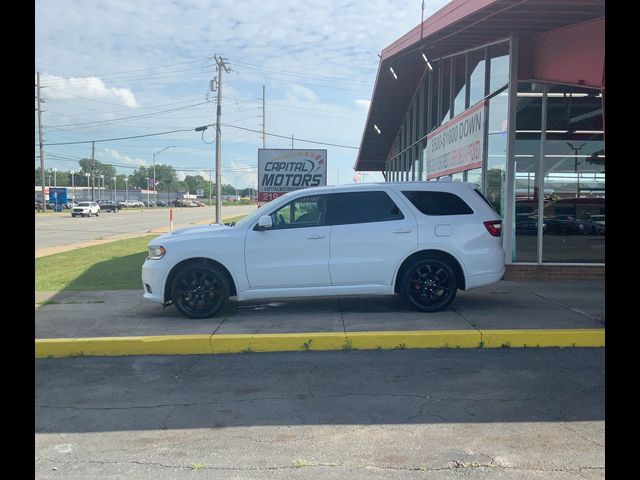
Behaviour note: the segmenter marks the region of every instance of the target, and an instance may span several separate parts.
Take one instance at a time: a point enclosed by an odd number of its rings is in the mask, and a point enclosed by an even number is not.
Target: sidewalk
[[[173,306],[166,308],[143,300],[141,290],[37,293],[35,319],[36,339],[93,339],[97,337],[108,337],[107,343],[122,340],[144,342],[149,339],[185,339],[185,335],[201,346],[176,353],[198,353],[202,347],[210,354],[216,341],[233,339],[237,348],[244,344],[244,351],[262,351],[259,341],[261,336],[269,336],[265,349],[285,350],[287,342],[294,342],[298,350],[301,337],[317,339],[313,347],[332,349],[337,345],[341,348],[384,348],[390,342],[400,348],[421,348],[425,338],[435,334],[435,346],[465,347],[476,346],[494,346],[487,335],[500,332],[500,346],[540,345],[540,334],[556,334],[550,345],[581,346],[580,334],[595,329],[604,340],[604,282],[599,280],[569,281],[553,281],[502,281],[491,286],[465,292],[461,291],[448,309],[437,313],[421,313],[408,308],[399,297],[337,297],[236,302],[232,299],[220,315],[211,319],[195,320],[182,317]],[[364,336],[368,339],[361,347],[354,347]],[[283,341],[280,337],[291,339],[278,347],[273,344]],[[527,342],[526,335],[532,335],[539,340]],[[554,343],[560,334],[564,336],[560,343]],[[572,331],[576,334],[576,341],[571,341]],[[423,340],[411,344],[414,337]]]

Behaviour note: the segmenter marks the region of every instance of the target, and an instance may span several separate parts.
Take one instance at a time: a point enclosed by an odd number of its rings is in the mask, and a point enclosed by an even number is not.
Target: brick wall
[[[506,266],[506,270],[504,280],[518,280],[541,279],[599,279],[604,278],[605,272],[605,266],[563,265],[525,265],[511,264]]]

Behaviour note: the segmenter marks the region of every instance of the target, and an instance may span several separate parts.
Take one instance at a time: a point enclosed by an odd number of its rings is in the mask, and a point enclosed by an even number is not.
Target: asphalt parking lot
[[[235,354],[231,355],[159,356],[48,359],[36,360],[35,471],[37,479],[82,479],[91,478],[164,479],[201,478],[234,479],[311,478],[342,479],[601,479],[605,473],[604,402],[604,348],[533,349],[414,350]]]

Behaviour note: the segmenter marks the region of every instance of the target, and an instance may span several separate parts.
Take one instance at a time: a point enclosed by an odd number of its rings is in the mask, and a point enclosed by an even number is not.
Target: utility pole
[[[40,76],[38,71],[37,74],[37,105],[38,119],[39,141],[40,162],[41,172],[41,189],[43,209],[45,212],[47,208],[47,204],[45,196],[45,181],[44,158],[42,128],[41,113],[42,115],[41,103],[44,101],[41,99],[40,88]]]
[[[221,212],[221,129],[221,107],[222,97],[223,71],[229,73],[230,69],[226,63],[227,60],[214,54],[214,58],[216,62],[218,74],[217,87],[216,131],[216,214],[216,223],[220,224],[222,223]]]
[[[265,126],[266,122],[265,101],[265,85],[263,85],[262,88],[263,95],[262,100],[262,115],[263,119],[262,128],[262,147],[264,150],[265,146]]]
[[[91,197],[91,201],[95,201],[95,141],[92,141],[92,166],[91,170],[92,184]]]
[[[213,205],[212,204],[212,172],[210,169],[209,171],[210,186],[209,191],[209,206]]]
[[[294,137],[292,133],[291,140],[291,148],[294,149]]]

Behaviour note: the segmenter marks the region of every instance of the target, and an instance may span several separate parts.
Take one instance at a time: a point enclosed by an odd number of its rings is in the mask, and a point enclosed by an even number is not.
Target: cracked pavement
[[[212,356],[167,356],[49,359],[36,360],[35,466],[37,479],[149,479],[215,478],[220,479],[324,478],[411,479],[599,479],[605,476],[604,399],[604,349],[546,349],[453,350],[410,350],[236,354]]]

